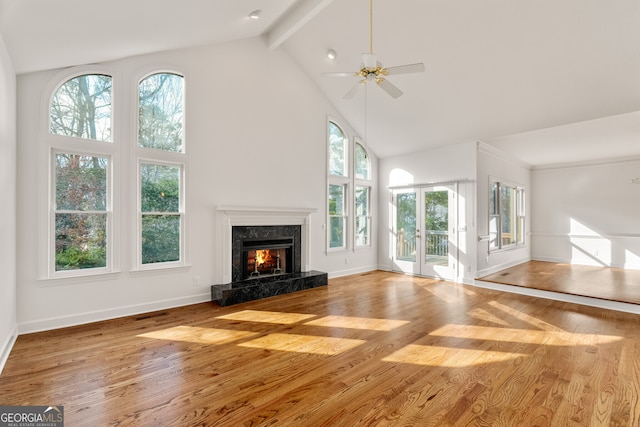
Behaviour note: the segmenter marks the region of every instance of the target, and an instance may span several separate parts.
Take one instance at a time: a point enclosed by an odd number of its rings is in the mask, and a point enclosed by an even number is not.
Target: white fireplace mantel
[[[231,270],[232,258],[231,247],[233,226],[258,226],[281,225],[301,225],[301,265],[302,271],[309,271],[309,222],[311,214],[317,212],[316,208],[264,207],[234,206],[217,206],[216,211],[216,230],[217,240],[216,272],[215,276],[221,284],[230,282],[232,277]]]

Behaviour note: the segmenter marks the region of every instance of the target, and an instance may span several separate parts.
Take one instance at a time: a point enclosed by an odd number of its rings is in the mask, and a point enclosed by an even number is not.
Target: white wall
[[[459,181],[459,195],[460,205],[465,207],[459,213],[459,227],[467,230],[459,233],[460,265],[458,281],[471,282],[475,271],[475,240],[476,236],[475,211],[476,147],[475,143],[462,143],[405,155],[379,159],[379,226],[378,265],[381,270],[393,270],[392,236],[390,231],[392,216],[392,187]]]
[[[60,70],[18,76],[18,101],[19,181],[18,212],[21,219],[18,232],[18,323],[21,332],[46,329],[201,301],[210,300],[210,286],[221,276],[215,266],[215,208],[220,205],[315,208],[318,212],[311,215],[310,236],[310,268],[332,273],[345,271],[345,255],[351,272],[376,267],[375,250],[352,252],[337,257],[325,254],[326,164],[327,115],[339,117],[337,112],[312,82],[282,50],[267,50],[262,40],[258,38],[221,45],[200,47],[137,57],[98,65],[114,71],[114,77],[134,86],[140,75],[159,69],[182,71],[186,76],[186,141],[189,159],[187,197],[191,267],[174,271],[130,272],[133,255],[131,212],[136,212],[131,161],[122,158],[121,207],[122,240],[118,248],[122,272],[99,279],[42,280],[43,255],[38,255],[42,218],[46,218],[46,167],[48,155],[41,133],[46,127],[46,87],[51,86]],[[120,104],[129,110],[130,119],[119,124],[118,132],[125,144],[134,144],[135,97]],[[199,286],[193,285],[198,276]]]
[[[13,66],[2,37],[0,35],[0,188],[2,188],[2,206],[0,212],[0,265],[2,276],[0,283],[0,373],[17,334],[16,323],[16,228],[17,224],[16,209],[16,78]]]
[[[533,250],[532,255],[534,259],[556,262],[635,269],[640,269],[640,184],[631,183],[633,179],[640,177],[640,158],[604,161],[597,164],[577,164],[534,169],[532,173],[532,232]]]
[[[477,184],[477,219],[478,223],[477,232],[479,236],[487,236],[489,232],[489,186],[491,179],[518,185],[524,187],[526,200],[531,200],[532,187],[529,167],[509,157],[504,153],[492,147],[482,143],[478,143]],[[477,241],[473,244],[477,245],[477,268],[476,277],[480,277],[530,260],[532,243],[529,235],[531,228],[532,215],[530,206],[535,202],[526,201],[525,233],[525,245],[518,248],[489,252],[489,244],[488,240]]]

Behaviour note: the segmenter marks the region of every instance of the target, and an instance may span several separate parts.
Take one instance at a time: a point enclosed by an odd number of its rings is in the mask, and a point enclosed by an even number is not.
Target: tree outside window
[[[104,75],[82,75],[65,82],[54,94],[50,103],[50,133],[57,135],[69,136],[101,141],[111,141],[111,96],[112,80],[110,76]]]
[[[346,217],[345,213],[346,185],[329,184],[329,248],[341,248],[346,247],[345,234],[345,222]]]
[[[149,148],[173,152],[184,152],[183,141],[183,77],[172,73],[158,73],[150,76],[141,81],[139,85],[139,114],[138,147]]]
[[[181,257],[181,223],[182,219],[181,208],[181,166],[146,163],[141,163],[140,168],[141,237],[141,263],[145,264],[180,261]]]
[[[55,231],[55,271],[63,271],[107,267],[108,217],[108,181],[109,159],[105,157],[90,156],[67,153],[57,153],[54,158],[55,166],[55,211],[54,215]]]

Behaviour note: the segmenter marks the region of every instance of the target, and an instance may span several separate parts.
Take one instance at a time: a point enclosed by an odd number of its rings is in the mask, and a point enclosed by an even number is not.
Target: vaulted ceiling
[[[342,97],[359,79],[355,77],[325,77],[322,72],[357,71],[370,44],[369,0],[191,0],[179,3],[168,0],[115,0],[100,2],[93,0],[0,0],[0,30],[18,73],[111,60],[144,53],[261,36],[270,49],[285,49],[381,158],[449,144],[479,140],[493,144],[530,165],[538,165],[640,155],[640,37],[640,0],[456,0],[373,0],[373,51],[385,66],[424,62],[426,72],[392,76],[388,79],[405,93],[396,100],[374,85],[364,85],[351,100]],[[261,19],[254,21],[246,15],[261,8]],[[328,49],[336,50],[337,58],[330,61],[326,55]]]

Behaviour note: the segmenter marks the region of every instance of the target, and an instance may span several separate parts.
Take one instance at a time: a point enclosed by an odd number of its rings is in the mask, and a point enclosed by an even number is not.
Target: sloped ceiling
[[[0,0],[0,31],[19,73],[114,59],[148,52],[262,36],[270,49],[286,49],[379,157],[388,157],[449,144],[479,140],[493,144],[525,162],[534,165],[640,155],[640,130],[635,112],[640,110],[640,2],[636,0],[481,0],[373,0],[373,50],[385,67],[423,61],[426,72],[388,77],[405,94],[394,100],[376,86],[365,86],[350,101],[341,97],[358,81],[356,77],[326,77],[322,72],[359,70],[362,53],[369,51],[369,0],[242,0],[226,1],[194,0],[178,3],[167,0],[148,0],[99,2],[92,0]],[[248,23],[247,13],[262,8],[262,20]],[[331,47],[339,56],[332,62],[325,54]]]

